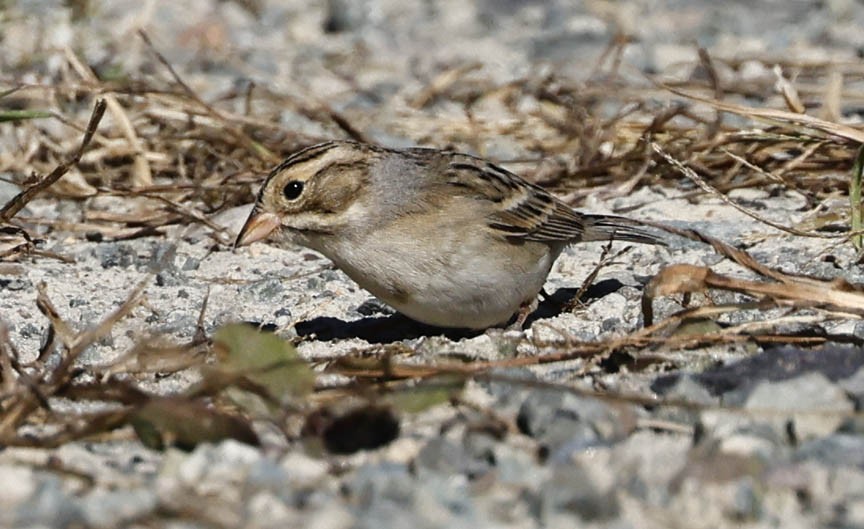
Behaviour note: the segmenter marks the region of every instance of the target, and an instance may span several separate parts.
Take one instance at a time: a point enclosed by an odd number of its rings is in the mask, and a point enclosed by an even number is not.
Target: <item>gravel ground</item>
[[[788,323],[787,333],[816,331],[844,339],[815,350],[742,344],[656,351],[655,366],[644,370],[613,361],[599,369],[582,359],[499,372],[501,379],[469,381],[462,399],[474,406],[440,406],[401,418],[399,438],[385,447],[344,456],[321,455],[297,443],[269,443],[258,449],[233,441],[200,445],[190,452],[148,450],[130,436],[65,444],[55,449],[4,448],[0,460],[0,525],[7,527],[305,527],[314,528],[461,527],[864,527],[864,423],[857,414],[864,400],[864,327],[853,318],[822,318],[814,310]],[[856,60],[864,46],[864,9],[854,0],[730,2],[636,0],[623,2],[459,1],[334,0],[315,2],[261,0],[257,15],[235,2],[92,1],[87,17],[73,19],[73,9],[49,0],[9,2],[4,10],[2,70],[21,72],[23,82],[43,82],[64,66],[63,47],[74,46],[90,65],[110,59],[135,72],[148,58],[134,31],[143,26],[166,58],[205,99],[249,80],[288,94],[327,101],[374,140],[394,147],[448,138],[445,118],[462,111],[444,104],[425,114],[411,113],[407,95],[420,93],[442,67],[479,62],[484,77],[500,82],[549,71],[583,80],[618,29],[636,37],[623,58],[625,77],[654,72],[685,75],[697,42],[718,55],[769,53],[805,60]],[[102,243],[51,235],[45,247],[75,260],[72,264],[44,258],[0,264],[0,313],[23,360],[35,360],[47,322],[35,305],[35,286],[42,281],[64,320],[83,327],[98,322],[146,278],[146,306],[139,306],[81,358],[83,365],[106,364],[152,334],[179,342],[192,339],[204,298],[209,294],[204,331],[238,320],[266,324],[285,337],[302,338],[297,349],[307,359],[335,358],[375,343],[403,342],[425,360],[452,353],[486,361],[543,352],[534,344],[563,335],[588,342],[619,336],[640,327],[642,286],[663,266],[673,263],[709,264],[716,273],[751,277],[705,246],[671,237],[667,248],[636,246],[600,272],[597,296],[573,312],[547,303],[524,334],[495,330],[469,337],[443,336],[393,315],[321,257],[308,250],[256,244],[238,251],[216,250],[202,229],[184,228],[163,236]],[[764,264],[820,277],[864,281],[852,246],[781,234],[716,199],[689,200],[679,188],[643,187],[623,197],[589,199],[584,208],[599,213],[626,210],[628,215],[698,229],[746,249]],[[778,223],[793,224],[807,219],[806,199],[792,191],[737,190],[730,196]],[[598,262],[601,244],[570,247],[556,264],[546,289],[556,299],[572,295]],[[81,202],[39,198],[26,207],[28,217],[78,219]],[[588,397],[581,390],[604,389],[685,401],[693,406],[654,406]],[[471,150],[492,157],[515,160],[526,153],[521,142],[487,136]],[[286,108],[280,123],[311,135],[335,136],[339,133]],[[167,395],[188,387],[193,375],[141,379],[141,385]],[[213,221],[237,231],[249,208],[226,211]],[[661,316],[681,308],[672,299],[654,303]],[[122,200],[99,196],[104,211],[122,210]],[[750,321],[752,315],[737,313],[721,317],[724,325]],[[0,183],[0,204],[18,192],[13,184]],[[563,383],[577,391],[552,390],[532,381]],[[16,133],[10,125],[2,125],[5,146]],[[480,109],[480,119],[495,119],[495,108]]]

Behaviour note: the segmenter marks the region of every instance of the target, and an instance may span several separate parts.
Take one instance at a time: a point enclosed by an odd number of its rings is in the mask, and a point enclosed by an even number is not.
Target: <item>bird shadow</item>
[[[486,332],[482,330],[437,327],[420,323],[398,313],[386,316],[377,316],[348,321],[333,317],[318,317],[296,323],[295,328],[298,336],[323,341],[328,341],[357,338],[376,344],[394,342],[432,336],[444,336],[454,341],[478,336]],[[529,327],[536,321],[551,318],[560,314],[565,307],[571,304],[579,289],[574,288],[561,288],[541,301],[538,307],[526,320],[524,327]],[[590,286],[581,296],[582,302],[600,298],[617,291],[625,285],[616,279],[606,279]]]

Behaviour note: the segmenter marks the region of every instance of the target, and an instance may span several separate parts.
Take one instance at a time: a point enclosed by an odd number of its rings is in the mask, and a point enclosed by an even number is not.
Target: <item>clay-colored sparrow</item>
[[[642,243],[660,243],[658,239],[639,228],[639,223],[622,217],[579,213],[541,188],[492,163],[470,155],[424,148],[392,149],[348,141],[333,141],[312,146],[293,154],[273,170],[261,188],[256,205],[237,238],[236,246],[276,236],[322,253],[362,287],[409,318],[435,326],[480,329],[502,324],[520,312],[519,325],[536,305],[536,299],[553,264],[566,245],[577,242],[618,240]]]

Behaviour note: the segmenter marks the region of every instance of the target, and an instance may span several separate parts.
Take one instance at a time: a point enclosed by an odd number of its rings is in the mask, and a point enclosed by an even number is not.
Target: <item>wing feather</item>
[[[548,243],[567,243],[613,239],[646,243],[663,243],[653,235],[639,228],[637,221],[610,215],[586,215],[578,212],[543,189],[500,167],[484,160],[463,154],[447,153],[449,162],[445,171],[448,184],[458,187],[475,198],[496,203],[495,211],[487,217],[488,227],[503,238]]]

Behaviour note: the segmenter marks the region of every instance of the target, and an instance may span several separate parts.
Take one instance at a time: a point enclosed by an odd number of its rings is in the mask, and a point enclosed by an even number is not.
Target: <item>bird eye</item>
[[[303,190],[304,186],[303,182],[297,181],[289,181],[283,189],[283,195],[286,199],[290,200],[294,200],[298,198],[301,194]]]

